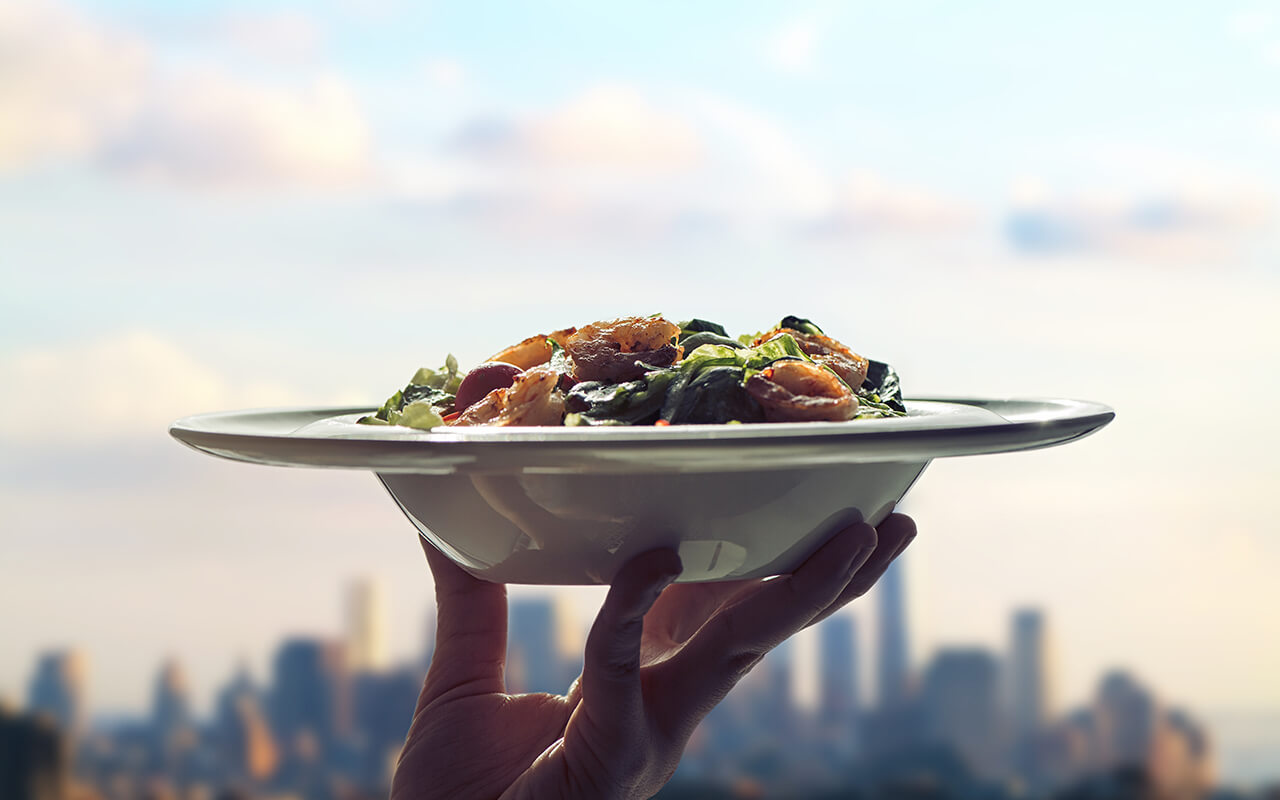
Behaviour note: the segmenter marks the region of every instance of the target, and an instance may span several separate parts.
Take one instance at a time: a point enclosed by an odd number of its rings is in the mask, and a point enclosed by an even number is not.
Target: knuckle
[[[729,658],[727,667],[729,673],[739,679],[744,676],[760,662],[764,658],[765,653],[755,650],[750,650],[735,654]]]

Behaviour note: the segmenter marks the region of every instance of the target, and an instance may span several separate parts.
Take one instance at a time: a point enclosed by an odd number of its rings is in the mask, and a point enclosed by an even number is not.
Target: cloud
[[[1038,254],[1082,252],[1109,253],[1161,259],[1196,259],[1221,255],[1234,249],[1245,235],[1265,229],[1273,220],[1273,198],[1263,190],[1247,185],[1216,185],[1191,183],[1171,188],[1054,195],[1043,189],[1023,187],[1016,195],[1005,222],[1006,239],[1019,251]]]
[[[650,171],[687,168],[699,160],[702,144],[685,120],[657,108],[633,88],[614,84],[589,88],[563,105],[548,112],[521,119],[486,118],[474,120],[463,127],[454,138],[453,147],[458,152],[485,160],[511,160],[529,163],[565,166],[577,165]]]
[[[272,185],[305,186],[346,186],[368,179],[371,170],[369,134],[351,88],[338,77],[320,77],[301,90],[252,85],[212,71],[199,74],[186,74],[155,92],[127,130],[103,145],[96,161],[110,171],[202,187]]]
[[[18,1],[0,4],[0,138],[0,171],[55,157],[79,157],[93,153],[103,141],[133,120],[144,99],[146,75],[152,66],[148,49],[140,39],[96,24],[80,14],[55,3]]]
[[[687,237],[731,229],[750,236],[829,234],[930,233],[962,227],[970,219],[967,208],[925,188],[904,186],[878,175],[835,173],[825,167],[826,155],[808,151],[784,124],[768,114],[719,95],[685,90],[650,95],[621,84],[591,87],[548,111],[474,118],[451,136],[439,156],[398,159],[393,177],[400,193],[439,212],[512,231],[605,237]]]
[[[302,85],[273,86],[255,83],[214,67],[198,70],[163,66],[144,39],[110,28],[55,2],[20,0],[0,8],[0,120],[0,169],[17,169],[58,161],[85,162],[119,174],[151,177],[194,186],[345,186],[365,179],[371,171],[369,134],[353,90],[340,77],[320,75]],[[228,18],[229,31],[244,41],[269,48],[287,40],[304,47],[309,34],[297,18],[272,16]]]
[[[817,235],[857,235],[869,233],[935,233],[967,228],[974,221],[975,211],[967,205],[923,188],[890,182],[871,172],[858,172],[837,187],[829,210],[811,220],[805,227]]]
[[[6,388],[0,395],[0,441],[92,442],[118,440],[131,436],[162,431],[172,420],[195,413],[241,407],[257,407],[296,404],[299,399],[286,389],[273,384],[241,384],[229,380],[162,337],[146,332],[132,332],[101,339],[27,350],[0,357],[0,384]]]

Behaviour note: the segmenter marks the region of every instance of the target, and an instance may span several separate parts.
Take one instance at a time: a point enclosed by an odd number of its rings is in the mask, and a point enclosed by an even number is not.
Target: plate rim
[[[942,397],[907,398],[907,403],[933,403],[984,409],[995,414],[995,420],[950,426],[874,429],[875,419],[845,423],[796,423],[783,430],[777,422],[742,427],[728,437],[706,436],[706,431],[723,430],[721,426],[638,426],[574,429],[582,435],[547,435],[548,428],[507,429],[507,436],[443,436],[426,433],[373,437],[298,436],[293,433],[234,432],[211,430],[207,423],[245,417],[307,415],[300,427],[340,416],[372,412],[371,406],[304,406],[220,411],[186,416],[169,424],[169,435],[188,447],[212,455],[243,462],[282,466],[371,470],[377,472],[454,472],[483,468],[508,470],[544,466],[561,468],[630,459],[632,468],[639,468],[636,455],[698,451],[709,464],[717,453],[725,455],[748,448],[768,448],[783,458],[779,465],[802,466],[837,445],[848,446],[840,453],[826,452],[824,458],[849,461],[928,461],[932,458],[988,454],[1050,447],[1088,436],[1113,421],[1116,410],[1100,402],[1057,397]],[[1042,414],[1010,418],[994,408],[1011,409],[1018,406],[1040,407]],[[528,431],[530,439],[510,436]]]

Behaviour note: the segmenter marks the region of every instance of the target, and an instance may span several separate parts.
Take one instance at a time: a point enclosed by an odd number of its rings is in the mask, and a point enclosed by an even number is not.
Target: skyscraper
[[[219,694],[216,711],[215,732],[220,756],[234,781],[260,782],[271,776],[279,763],[279,750],[263,711],[258,691],[254,687],[246,668],[241,667],[234,678]]]
[[[38,660],[36,671],[29,688],[28,706],[31,711],[48,715],[66,735],[75,737],[84,731],[86,720],[85,702],[87,674],[87,660],[80,651],[68,650],[45,653]]]
[[[157,676],[153,694],[152,719],[151,732],[153,753],[156,763],[168,770],[175,769],[177,760],[183,752],[192,749],[195,743],[195,733],[190,705],[188,682],[180,665],[173,659],[163,664]]]
[[[1128,673],[1118,670],[1107,673],[1101,681],[1095,703],[1095,714],[1098,728],[1099,754],[1103,767],[1132,766],[1147,766],[1157,734],[1158,710],[1154,696]]]
[[[349,731],[351,717],[350,688],[343,647],[340,643],[313,639],[291,639],[282,645],[275,659],[270,708],[272,722],[286,750],[308,735],[324,750],[328,750]]]
[[[508,644],[508,689],[514,692],[536,692],[561,693],[569,689],[557,648],[557,616],[552,598],[547,595],[516,599],[510,605]]]
[[[375,579],[365,578],[353,582],[348,589],[346,609],[346,636],[348,667],[353,673],[383,670],[387,664],[387,641],[384,598],[381,585]]]
[[[169,660],[162,665],[154,686],[152,725],[160,734],[167,734],[190,725],[192,721],[188,684],[185,673],[180,664],[174,660]]]
[[[1039,610],[1023,609],[1015,612],[1012,618],[1009,663],[1009,709],[1011,726],[1013,767],[1038,792],[1047,778],[1041,756],[1044,750],[1039,740],[1044,732],[1052,710],[1050,706],[1050,689],[1049,646],[1043,614]]]
[[[858,696],[859,676],[857,668],[856,628],[854,618],[848,614],[836,614],[823,621],[818,627],[819,639],[819,695],[820,717],[823,722],[831,724],[850,724],[855,722],[859,707]]]
[[[56,726],[51,716],[30,717],[18,715],[0,706],[0,797],[28,800],[63,800],[68,796],[69,780],[69,762],[66,738]]]
[[[1039,610],[1024,609],[1015,612],[1012,621],[1010,663],[1010,705],[1013,733],[1019,739],[1031,738],[1041,730],[1051,712],[1049,690],[1050,674],[1048,660],[1048,645],[1043,614]]]
[[[888,568],[875,589],[878,596],[877,703],[882,710],[892,709],[903,705],[908,698],[909,686],[909,668],[908,635],[905,602],[905,591],[902,560],[898,559]]]
[[[921,685],[920,701],[926,735],[930,740],[947,745],[956,751],[976,774],[989,778],[998,776],[1002,770],[1003,743],[998,676],[998,663],[993,654],[978,648],[941,649],[927,669]]]

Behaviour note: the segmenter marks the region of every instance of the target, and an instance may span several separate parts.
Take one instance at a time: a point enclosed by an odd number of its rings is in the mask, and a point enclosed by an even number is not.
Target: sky
[[[180,657],[203,698],[244,660],[265,678],[272,646],[287,632],[337,633],[343,584],[360,574],[379,575],[387,587],[396,655],[407,658],[423,647],[431,586],[411,529],[369,474],[257,468],[200,457],[167,438],[167,422],[196,412],[248,407],[381,402],[420,366],[436,366],[451,351],[466,365],[535,333],[634,312],[715,319],[740,333],[765,328],[787,313],[809,317],[857,350],[897,365],[909,397],[1073,396],[1112,404],[1117,421],[1093,437],[1056,450],[935,462],[905,501],[922,532],[907,561],[916,663],[944,644],[1004,645],[1011,608],[1044,607],[1057,643],[1058,708],[1086,701],[1103,669],[1131,668],[1171,702],[1202,710],[1280,710],[1280,540],[1267,497],[1280,476],[1275,396],[1280,304],[1280,13],[1263,4],[815,3],[534,3],[16,1],[0,6],[0,630],[0,694],[21,699],[41,648],[78,645],[90,655],[94,709],[140,711],[161,658]],[[600,601],[598,588],[560,594],[584,621]]]

